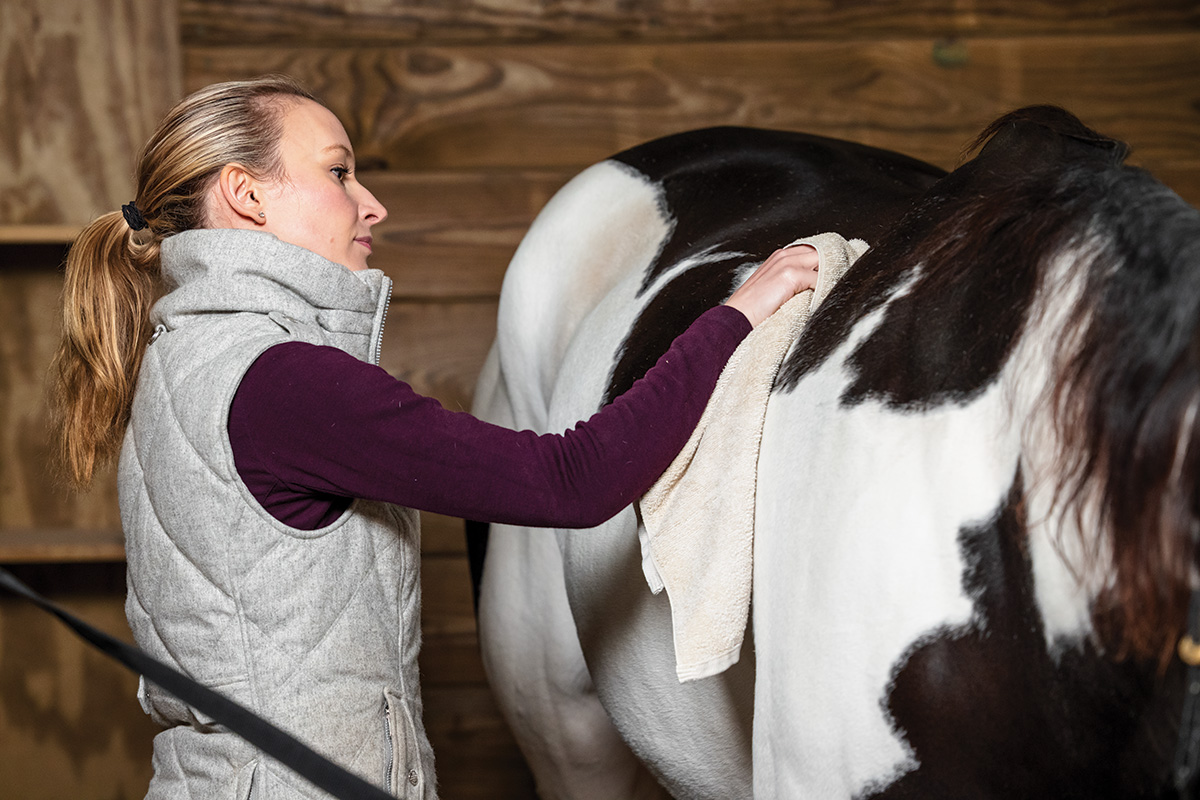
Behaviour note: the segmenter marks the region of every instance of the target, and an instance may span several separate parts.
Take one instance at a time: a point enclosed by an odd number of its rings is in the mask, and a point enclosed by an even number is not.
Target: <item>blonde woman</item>
[[[642,494],[684,444],[726,359],[751,327],[815,281],[815,253],[799,247],[773,255],[725,304],[703,314],[641,382],[602,411],[561,436],[509,431],[445,409],[375,366],[391,281],[368,267],[373,229],[387,211],[357,179],[351,143],[337,118],[287,77],[212,85],[186,98],[170,112],[139,156],[135,201],[98,219],[79,236],[69,255],[64,296],[64,338],[54,366],[62,461],[77,484],[87,485],[97,465],[119,453],[119,495],[128,559],[127,616],[140,648],[254,710],[366,779],[406,798],[436,797],[433,756],[423,728],[417,666],[419,642],[418,508],[482,520],[560,527],[595,526]],[[153,685],[143,684],[138,699],[165,731],[156,736],[150,797],[313,797],[317,791],[237,737]]]

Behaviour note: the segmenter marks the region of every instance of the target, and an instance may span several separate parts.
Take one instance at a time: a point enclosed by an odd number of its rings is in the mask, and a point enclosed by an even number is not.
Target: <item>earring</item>
[[[265,219],[265,212],[261,212],[261,210],[258,214],[259,217]]]

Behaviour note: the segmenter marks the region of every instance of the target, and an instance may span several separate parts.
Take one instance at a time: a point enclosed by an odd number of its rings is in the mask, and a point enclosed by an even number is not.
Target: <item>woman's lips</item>
[[[369,236],[367,237],[359,237],[354,240],[365,246],[369,253],[372,251],[372,244],[373,238]]]

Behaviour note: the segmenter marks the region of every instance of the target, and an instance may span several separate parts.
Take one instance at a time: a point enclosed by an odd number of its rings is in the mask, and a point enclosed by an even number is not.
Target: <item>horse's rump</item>
[[[800,236],[831,230],[874,246],[843,279],[793,349],[770,401],[759,463],[753,634],[738,665],[722,676],[681,687],[675,679],[668,607],[644,587],[632,509],[590,532],[560,532],[556,542],[519,530],[488,560],[484,594],[505,610],[481,621],[482,634],[508,655],[489,657],[499,692],[546,694],[521,664],[542,642],[588,675],[622,739],[676,797],[724,797],[749,795],[751,737],[756,797],[1157,796],[1167,785],[1180,693],[1178,665],[1158,673],[1158,649],[1177,632],[1194,558],[1196,376],[1200,223],[1196,212],[1147,175],[1122,165],[1125,149],[1056,109],[1027,109],[992,126],[979,156],[950,175],[897,154],[802,134],[727,128],[686,133],[641,145],[579,176],[538,218],[506,277],[498,337],[480,395],[496,401],[492,415],[518,427],[562,431],[627,389],[701,311],[724,299],[742,275],[776,248]]]

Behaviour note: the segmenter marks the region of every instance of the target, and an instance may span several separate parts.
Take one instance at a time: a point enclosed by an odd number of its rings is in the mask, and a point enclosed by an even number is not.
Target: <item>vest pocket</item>
[[[257,790],[257,785],[255,779],[259,761],[255,759],[241,769],[237,774],[235,796],[239,800],[255,800],[260,794]]]
[[[424,797],[425,778],[421,764],[416,730],[409,707],[402,697],[390,689],[384,688],[384,722],[385,740],[387,749],[385,783],[391,793],[399,797],[417,800]]]

